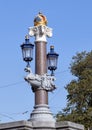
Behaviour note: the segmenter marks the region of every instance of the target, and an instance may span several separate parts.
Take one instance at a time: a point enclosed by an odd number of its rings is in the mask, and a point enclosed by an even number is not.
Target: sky
[[[30,113],[32,112],[34,105],[34,94],[31,89],[31,87],[28,83],[23,80],[26,74],[24,71],[26,64],[22,59],[22,54],[20,46],[25,40],[25,35],[28,34],[28,27],[33,27],[33,21],[35,17],[39,12],[39,11],[43,13],[47,18],[48,22],[48,27],[51,27],[53,30],[53,35],[51,38],[47,38],[48,43],[47,44],[48,52],[51,45],[54,45],[55,51],[59,54],[58,67],[55,73],[56,80],[55,82],[57,89],[53,93],[49,93],[49,103],[50,109],[54,115],[60,111],[66,106],[67,102],[66,98],[67,96],[67,92],[64,87],[74,78],[71,74],[69,68],[72,58],[77,52],[81,52],[86,50],[88,52],[92,50],[92,0],[37,0],[0,0],[0,76],[0,123],[7,122],[22,120],[26,120],[30,118]],[[33,60],[31,64],[32,69],[34,73],[35,60]],[[34,37],[30,37],[30,42],[34,43]]]

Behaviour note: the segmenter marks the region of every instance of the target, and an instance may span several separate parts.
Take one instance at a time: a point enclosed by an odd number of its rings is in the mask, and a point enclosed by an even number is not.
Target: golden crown
[[[45,25],[47,25],[47,20],[46,15],[45,17],[42,13],[38,12],[40,13],[35,17],[34,22],[34,26]]]

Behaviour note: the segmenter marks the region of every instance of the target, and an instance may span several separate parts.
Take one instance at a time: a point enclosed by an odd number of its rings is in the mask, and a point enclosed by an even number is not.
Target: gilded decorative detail
[[[47,20],[46,15],[45,17],[42,13],[38,12],[40,13],[35,17],[34,22],[34,26],[45,25],[47,25]]]

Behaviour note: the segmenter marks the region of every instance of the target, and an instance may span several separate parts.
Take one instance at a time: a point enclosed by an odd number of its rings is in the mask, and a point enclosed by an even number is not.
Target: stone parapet
[[[68,121],[60,121],[62,122],[57,122],[56,125],[56,130],[84,130],[84,126],[80,124],[75,123]]]
[[[0,126],[0,130],[33,130],[32,123],[28,121],[26,121],[22,120],[24,121],[19,121],[6,123],[1,123]]]
[[[17,122],[2,123],[0,125],[0,130],[84,130],[84,126],[80,124],[74,123],[69,121],[65,121],[57,122],[56,123],[51,121],[31,121],[33,122],[29,121],[15,121]]]

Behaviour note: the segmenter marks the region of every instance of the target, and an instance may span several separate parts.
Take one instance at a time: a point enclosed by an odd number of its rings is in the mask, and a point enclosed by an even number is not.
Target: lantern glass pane
[[[48,63],[49,61],[48,66],[56,66],[56,59],[53,57],[49,57]]]
[[[31,57],[31,54],[29,49],[26,49],[25,53],[26,51],[26,57],[29,57],[27,58]]]
[[[50,51],[47,55],[48,69],[52,71],[52,75],[54,70],[55,71],[57,68],[57,62],[59,54],[58,56],[58,54],[54,52],[54,47],[52,45],[50,48]]]
[[[57,67],[57,60],[58,56],[53,55],[49,55],[48,58],[48,69],[53,70],[55,70]]]
[[[33,45],[29,44],[23,44],[22,47],[22,52],[24,61],[31,61],[33,58]]]

